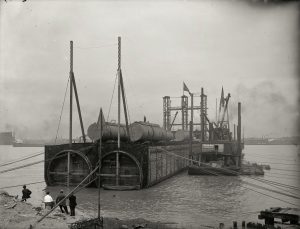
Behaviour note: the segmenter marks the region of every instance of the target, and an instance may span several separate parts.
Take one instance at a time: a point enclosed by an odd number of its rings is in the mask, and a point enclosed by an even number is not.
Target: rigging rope
[[[69,192],[70,193],[66,195],[65,198],[64,198],[57,203],[56,204],[54,207],[38,220],[36,222],[33,226],[34,226],[38,223],[40,222],[53,211],[65,200],[80,187],[81,184],[83,183],[98,170],[99,166],[99,165],[95,167],[91,173],[86,176],[73,190]]]
[[[109,108],[107,118],[107,122],[109,122],[109,114],[110,116],[111,107],[112,103],[115,90],[116,83],[118,74],[117,73],[115,78],[113,92],[112,94]]]
[[[22,187],[24,184],[20,184],[18,185],[8,186],[4,187],[0,187],[0,189],[4,189],[16,187]],[[45,183],[45,181],[37,181],[39,182],[25,183],[25,186],[26,185],[30,185],[34,184]]]
[[[294,174],[288,174],[278,173],[268,172],[265,174],[270,175],[268,174],[273,174],[285,176],[289,177],[293,176],[291,177],[296,177],[294,176],[298,177],[298,175]]]
[[[34,162],[19,166],[4,170],[0,171],[0,174],[8,172],[22,168],[28,167],[32,165],[38,164],[39,163],[51,161],[51,160],[59,158],[64,157],[67,155],[63,154],[56,157],[57,156],[55,156],[51,158],[46,160],[42,160]],[[92,146],[82,147],[84,148],[80,148],[77,150],[81,151],[85,149],[90,149],[94,146],[90,145]],[[66,152],[68,151],[67,149]]]
[[[129,122],[129,124],[131,124],[131,120],[130,115],[129,108],[127,100],[127,97],[125,93],[124,93],[126,108],[127,106],[127,111]],[[124,80],[123,83],[123,88],[125,88],[124,84]],[[125,89],[124,90],[125,92]]]
[[[282,193],[282,192],[271,189],[255,184],[244,181],[242,181],[248,185],[250,185],[257,188],[261,188],[260,189],[272,192],[283,195],[293,198],[298,199],[300,199],[299,195],[298,197],[297,194],[287,191],[283,189],[280,189],[287,192],[293,195],[285,194],[287,193]],[[277,187],[275,188],[279,189],[281,188]]]
[[[67,90],[68,92],[68,87],[70,79],[70,77],[68,77],[67,85],[65,91],[64,98],[62,106],[60,115],[59,120],[59,121],[58,125],[55,139],[55,144],[57,140],[57,139],[60,126],[61,122],[62,115],[63,111],[66,98]]]
[[[284,171],[295,172],[300,173],[300,171],[298,170],[293,170],[283,169],[273,168],[272,166],[272,170],[277,170]]]
[[[42,161],[38,161],[27,164],[20,166],[9,169],[4,170],[0,171],[0,175],[1,174],[15,170],[22,168],[23,168],[37,164],[44,162],[44,160],[40,160]]]
[[[258,191],[256,190],[254,190],[248,187],[247,188],[245,187],[243,188],[248,189],[254,192],[258,193],[262,195],[267,196],[274,199],[278,200],[282,202],[290,204],[294,206],[298,207],[298,205],[293,203],[288,202],[286,201],[272,196]]]
[[[264,182],[262,183],[272,186],[269,184],[277,184],[279,186],[283,186],[287,188],[293,189],[300,190],[296,187],[284,184],[283,184],[276,182],[270,181],[263,179],[256,178],[250,177],[247,178],[252,179],[262,182]],[[203,164],[210,167],[213,167],[209,165],[192,159],[184,157],[168,151],[162,148],[158,148],[161,150],[169,154],[171,154],[177,157],[179,157],[184,159],[188,161],[196,162],[199,166],[199,164]],[[217,168],[219,169],[235,175],[240,175],[240,173],[227,169],[221,168]],[[285,193],[279,193],[286,196],[291,197],[291,195],[283,194]],[[268,188],[262,187],[263,188],[266,190]],[[269,191],[272,189],[268,190]],[[204,167],[203,169],[205,169]]]
[[[1,167],[12,164],[25,160],[38,156],[42,154],[44,154],[44,152],[39,152],[39,153],[31,155],[17,159],[13,161],[8,162],[0,164],[0,168]]]
[[[55,156],[51,158],[46,160],[42,160],[34,162],[29,163],[24,165],[19,166],[4,170],[0,171],[0,175],[1,174],[12,171],[23,168],[31,166],[37,164],[44,162],[50,161],[54,159],[60,158],[65,156],[64,154],[56,157]]]

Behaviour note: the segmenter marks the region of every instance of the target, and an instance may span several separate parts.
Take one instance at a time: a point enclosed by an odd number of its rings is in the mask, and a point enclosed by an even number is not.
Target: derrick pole
[[[100,178],[101,170],[101,165],[102,149],[102,139],[103,123],[103,116],[102,107],[100,110],[100,118],[99,116],[100,124],[100,137],[99,141],[98,158],[99,158],[98,161],[99,165],[98,178],[98,218],[100,218],[100,190],[101,182],[100,180],[101,176]]]
[[[242,149],[241,142],[241,104],[239,101],[238,106],[238,121],[237,132],[237,136],[238,152],[238,160],[239,158],[238,165],[240,168],[241,164],[241,153]]]
[[[72,148],[72,119],[73,101],[73,82],[72,78],[73,72],[73,41],[70,41],[70,72],[69,76],[70,80],[70,104],[69,121],[69,147]]]
[[[121,111],[120,107],[121,99],[121,63],[121,38],[119,35],[118,40],[118,151],[116,154],[116,184],[118,187],[119,183],[119,159],[120,141],[120,115]]]
[[[69,148],[72,149],[72,122],[73,116],[72,118],[73,104],[73,66],[73,41],[70,41],[70,75],[69,73],[70,81],[70,104],[69,129]],[[69,190],[70,182],[70,151],[68,151],[67,160],[67,186]]]
[[[201,110],[200,114],[201,118],[201,142],[204,142],[205,140],[205,125],[204,127],[205,123],[205,120],[204,113],[205,115],[204,111],[205,113],[204,108],[205,110],[204,103],[204,91],[202,87],[201,89]]]

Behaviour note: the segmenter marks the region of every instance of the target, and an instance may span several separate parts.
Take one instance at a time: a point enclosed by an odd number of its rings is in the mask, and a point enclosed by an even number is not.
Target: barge
[[[72,186],[78,185],[87,177],[83,185],[100,186],[106,189],[117,190],[127,190],[147,188],[156,184],[188,168],[190,174],[198,174],[200,170],[210,174],[208,167],[217,167],[212,165],[221,165],[224,170],[229,168],[239,172],[241,165],[243,144],[241,140],[241,106],[239,102],[238,112],[237,139],[235,124],[233,137],[230,128],[227,108],[230,94],[224,99],[223,87],[221,96],[218,121],[214,122],[210,121],[207,116],[207,98],[202,87],[200,96],[200,106],[194,106],[194,99],[197,95],[190,92],[184,83],[183,90],[188,92],[191,98],[191,105],[188,104],[188,96],[182,94],[180,107],[172,107],[170,96],[163,97],[163,127],[146,121],[146,117],[143,122],[128,123],[128,115],[121,66],[121,41],[119,37],[118,56],[118,123],[105,122],[101,109],[97,122],[91,124],[85,134],[73,69],[73,41],[70,45],[71,54],[70,59],[70,120],[69,144],[45,145],[45,154],[44,175],[47,186],[61,185]],[[72,107],[73,89],[75,96],[82,134],[82,142],[74,143],[72,136]],[[121,97],[123,102],[125,124],[120,124],[121,104]],[[195,122],[194,113],[196,109],[200,111],[199,123]],[[175,123],[178,112],[181,112],[181,123]],[[99,166],[99,172],[91,173]],[[191,119],[187,118],[190,113]],[[88,135],[90,141],[86,140]]]

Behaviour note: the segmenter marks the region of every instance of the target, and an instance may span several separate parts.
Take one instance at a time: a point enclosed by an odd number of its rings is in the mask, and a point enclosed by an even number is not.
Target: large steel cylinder
[[[190,138],[190,134],[189,131],[185,130],[177,130],[175,133],[175,141],[181,141],[188,140]]]
[[[118,136],[118,125],[119,124],[106,122],[104,128],[103,127],[103,132],[102,139],[105,140],[117,140]],[[93,141],[98,140],[100,137],[100,127],[96,124],[98,123],[92,123],[88,128],[87,134]],[[123,140],[127,140],[130,138],[128,138],[126,133],[126,129],[125,125],[121,124],[120,127],[120,139]]]
[[[159,126],[159,125],[146,122],[135,122],[130,125],[130,138],[132,142],[141,141],[167,141],[173,139],[173,135],[172,132],[164,130],[164,129]]]

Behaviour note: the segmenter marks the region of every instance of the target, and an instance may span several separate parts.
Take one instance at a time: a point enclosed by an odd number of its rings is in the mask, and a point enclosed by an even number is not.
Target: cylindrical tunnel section
[[[135,122],[130,125],[130,138],[132,142],[143,141],[167,141],[173,139],[173,135],[171,131],[167,131],[160,127],[159,125],[146,122]]]
[[[119,124],[106,122],[104,127],[103,128],[103,134],[102,138],[104,141],[107,140],[117,140],[118,134],[118,125]],[[87,133],[91,140],[95,141],[99,139],[100,137],[100,126],[96,124],[98,123],[92,123],[88,128]],[[121,124],[120,127],[120,136],[121,140],[127,140],[129,139],[126,133],[126,126],[123,124]]]

